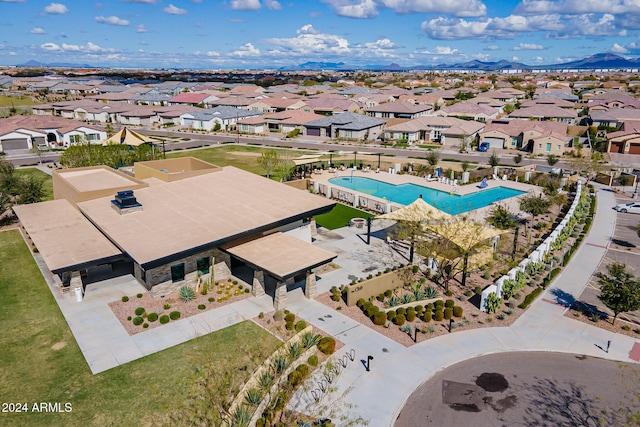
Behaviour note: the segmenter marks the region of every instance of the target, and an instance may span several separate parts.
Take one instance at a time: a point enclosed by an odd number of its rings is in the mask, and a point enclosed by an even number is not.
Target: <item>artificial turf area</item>
[[[209,396],[224,396],[229,390],[228,377],[225,373],[233,372],[246,380],[252,371],[279,346],[279,340],[253,323],[247,321],[101,373],[92,375],[81,352],[31,254],[18,230],[0,232],[0,299],[2,306],[0,313],[0,403],[27,403],[28,412],[15,413],[0,412],[0,426],[131,426],[166,425],[166,417],[196,400],[193,390],[202,390],[193,386],[205,370],[215,369],[215,375],[208,375]],[[33,404],[42,402],[59,403],[64,411],[64,403],[71,403],[71,412],[38,413],[32,412]],[[207,396],[197,396],[202,399],[206,402]]]
[[[373,218],[374,215],[348,206],[343,204],[337,203],[333,209],[328,213],[315,216],[317,225],[318,225],[331,230],[347,226],[352,218]]]

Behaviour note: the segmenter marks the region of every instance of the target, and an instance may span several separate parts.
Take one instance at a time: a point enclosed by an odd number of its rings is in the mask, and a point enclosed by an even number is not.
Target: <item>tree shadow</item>
[[[556,298],[556,302],[561,305],[565,307],[573,307],[577,300],[573,295],[562,290],[557,288],[551,290],[551,294]]]
[[[587,303],[580,301],[575,301],[571,308],[577,311],[579,311],[588,316],[597,316],[597,319],[601,319],[606,320],[609,318],[609,314],[603,311],[598,307],[592,304]]]
[[[625,240],[617,239],[615,239],[615,238],[611,240],[612,242],[613,243],[620,246],[628,248],[635,248],[636,246],[636,245],[632,243]]]
[[[527,425],[548,426],[556,426],[595,427],[601,425],[599,417],[603,410],[601,401],[587,394],[584,388],[573,383],[560,383],[555,380],[547,379],[537,379],[534,383],[523,384],[521,401],[525,403],[524,413]]]

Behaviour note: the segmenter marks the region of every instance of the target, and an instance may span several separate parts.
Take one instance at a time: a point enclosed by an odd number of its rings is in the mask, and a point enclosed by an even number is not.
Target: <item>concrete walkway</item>
[[[482,355],[513,351],[538,351],[565,352],[627,362],[635,362],[628,357],[637,341],[629,336],[613,333],[564,316],[567,308],[562,302],[567,298],[578,297],[589,282],[605,254],[615,227],[615,215],[611,215],[611,207],[616,204],[613,194],[606,190],[598,190],[596,215],[590,232],[566,268],[520,318],[509,327],[474,329],[436,337],[407,348],[319,303],[301,298],[290,297],[290,309],[345,343],[345,347],[336,353],[336,360],[352,349],[356,352],[355,360],[348,365],[333,383],[335,391],[322,399],[337,399],[344,413],[359,414],[370,421],[370,426],[392,426],[408,398],[415,389],[439,371],[461,361]],[[300,391],[292,401],[292,406],[300,410],[317,406],[309,391]],[[360,360],[373,355],[370,372],[366,371]],[[611,347],[608,353],[603,352],[610,339]],[[316,380],[322,380],[317,373]]]

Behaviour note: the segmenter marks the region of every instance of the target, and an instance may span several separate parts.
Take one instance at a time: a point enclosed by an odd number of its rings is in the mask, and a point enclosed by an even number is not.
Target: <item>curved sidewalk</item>
[[[597,207],[591,230],[570,262],[549,287],[510,327],[475,329],[436,337],[407,348],[331,309],[318,302],[296,297],[290,298],[290,310],[304,317],[328,333],[332,334],[345,343],[345,347],[336,353],[339,358],[351,349],[356,351],[355,361],[349,363],[332,385],[337,389],[327,399],[337,399],[340,406],[369,419],[371,426],[392,426],[405,403],[413,391],[439,371],[461,361],[482,355],[513,351],[543,351],[571,353],[628,362],[634,362],[628,357],[636,341],[628,336],[610,332],[564,316],[567,309],[561,301],[568,296],[579,297],[603,259],[615,228],[615,215],[611,215],[611,207],[616,204],[612,192],[600,189],[597,195]],[[309,392],[303,392],[291,403],[302,410],[315,404]],[[369,373],[359,361],[369,355],[373,356]],[[611,343],[610,351],[606,353],[602,350],[610,339]]]

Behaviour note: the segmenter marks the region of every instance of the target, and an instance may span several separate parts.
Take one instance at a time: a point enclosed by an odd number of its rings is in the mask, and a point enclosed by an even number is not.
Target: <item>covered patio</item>
[[[222,250],[254,269],[252,286],[254,295],[259,297],[265,294],[267,276],[275,279],[276,283],[274,298],[274,306],[277,311],[287,307],[287,286],[293,285],[297,276],[305,275],[305,296],[310,299],[314,298],[317,293],[315,268],[326,264],[336,258],[337,254],[315,246],[299,239],[280,232],[276,232],[247,242],[225,246]]]

